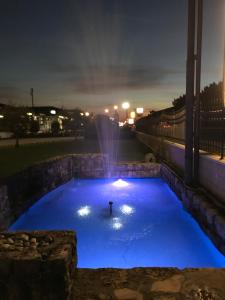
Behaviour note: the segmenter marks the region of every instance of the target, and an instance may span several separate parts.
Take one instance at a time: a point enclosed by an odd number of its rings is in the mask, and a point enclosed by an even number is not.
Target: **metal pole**
[[[34,106],[34,99],[33,92],[33,88],[31,88],[30,91],[32,104],[32,109]]]
[[[195,112],[194,133],[194,179],[196,183],[198,182],[199,162],[199,151],[200,145],[199,147],[200,133],[200,107],[201,103],[200,103],[201,81],[201,67],[202,45],[202,36],[203,14],[203,0],[198,0],[198,4],[197,31],[197,44],[196,65],[196,89],[195,108]]]
[[[185,140],[185,182],[187,185],[191,185],[193,181],[193,110],[194,96],[195,62],[195,57],[194,53],[195,47],[195,13],[196,9],[195,0],[188,0],[188,29],[187,52],[187,56],[186,79],[186,117]]]
[[[225,113],[225,33],[224,35],[224,60],[223,64],[224,62],[223,69],[223,83],[222,90],[223,96],[222,94],[223,100],[222,115],[222,119],[223,119],[223,117]],[[222,125],[221,132],[221,156],[220,158],[221,160],[224,159],[224,145],[225,147],[224,143],[225,127],[225,120],[221,120],[223,121],[222,122],[221,127]]]

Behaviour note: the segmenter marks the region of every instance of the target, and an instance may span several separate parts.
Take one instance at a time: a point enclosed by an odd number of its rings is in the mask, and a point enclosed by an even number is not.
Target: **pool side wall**
[[[219,250],[225,255],[225,218],[224,214],[221,210],[217,205],[216,199],[208,193],[202,189],[196,189],[185,186],[183,179],[176,174],[170,167],[165,164],[161,164],[161,176],[164,180],[176,194],[183,204],[185,208],[195,219],[203,230]]]
[[[52,190],[74,178],[106,178],[109,176],[115,178],[125,178],[160,177],[160,164],[154,163],[139,163],[141,162],[122,163],[113,166],[110,170],[107,168],[108,164],[108,159],[107,155],[101,154],[76,154],[72,155],[62,156],[42,162],[36,164],[28,168],[5,179],[0,182],[0,231],[4,231],[22,214],[40,198]]]

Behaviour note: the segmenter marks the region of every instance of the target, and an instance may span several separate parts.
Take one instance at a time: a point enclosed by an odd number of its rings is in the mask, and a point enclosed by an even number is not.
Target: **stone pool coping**
[[[225,269],[190,269],[180,270],[173,268],[135,268],[133,269],[77,269],[74,275],[71,300],[92,300],[96,299],[103,300],[225,300]]]

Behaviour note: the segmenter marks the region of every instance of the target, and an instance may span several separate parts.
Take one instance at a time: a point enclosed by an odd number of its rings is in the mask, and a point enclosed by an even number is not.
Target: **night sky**
[[[158,109],[169,106],[172,100],[185,92],[186,37],[187,25],[187,0],[12,0],[0,0],[0,102],[26,105],[30,104],[29,88],[34,87],[36,105],[52,105],[69,108],[78,107],[92,111],[96,111],[113,104],[120,104],[123,100],[128,99],[134,107],[143,105],[150,109]],[[203,82],[202,86],[222,78],[224,20],[223,0],[204,0]]]

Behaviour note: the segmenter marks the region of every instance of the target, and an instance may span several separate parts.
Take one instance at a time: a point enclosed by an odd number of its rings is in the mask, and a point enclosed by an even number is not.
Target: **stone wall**
[[[27,299],[38,300],[55,300],[70,299],[72,284],[73,273],[77,262],[76,255],[76,246],[75,233],[71,231],[63,231],[59,232],[47,231],[36,231],[32,232],[2,233],[0,235],[0,299],[5,300],[23,300]]]
[[[218,207],[216,202],[216,198],[214,198],[202,190],[197,189],[193,189],[189,187],[185,186],[182,178],[180,177],[167,166],[163,163],[161,166],[161,177],[168,183],[170,187],[177,195],[182,202],[184,206],[191,215],[196,219],[198,223],[213,242],[218,249],[225,255],[225,216]]]
[[[130,163],[119,163],[115,165],[111,174],[111,177],[116,178],[149,178],[153,177],[155,178],[160,177],[160,164],[156,163],[133,162],[128,162]]]
[[[7,178],[0,183],[0,231],[5,230],[23,213],[34,203],[44,195],[59,186],[73,178],[103,178],[108,177],[109,173],[107,168],[108,164],[108,160],[107,155],[97,154],[73,154],[75,155],[70,155],[58,157],[42,162],[36,164],[18,173]],[[160,165],[155,163],[124,163],[112,166],[110,177],[133,177],[137,178],[144,177],[160,177]]]
[[[191,269],[179,270],[175,268],[135,268],[133,269],[77,269],[75,279],[74,277],[73,294],[72,299],[77,300],[133,300],[225,300],[225,269]]]
[[[65,300],[126,300],[179,300],[225,300],[225,269],[190,269],[180,270],[176,268],[150,268],[116,269],[107,268],[103,269],[77,269],[76,246],[76,241],[74,232],[68,231],[37,231],[31,232],[4,233],[0,234],[0,300]]]
[[[105,167],[107,158],[105,155],[97,154],[76,154],[72,155],[62,156],[42,162],[37,163],[32,166],[5,179],[0,184],[0,231],[6,229],[23,213],[34,203],[44,195],[55,188],[67,182],[75,176],[84,177],[99,178],[105,176]]]

